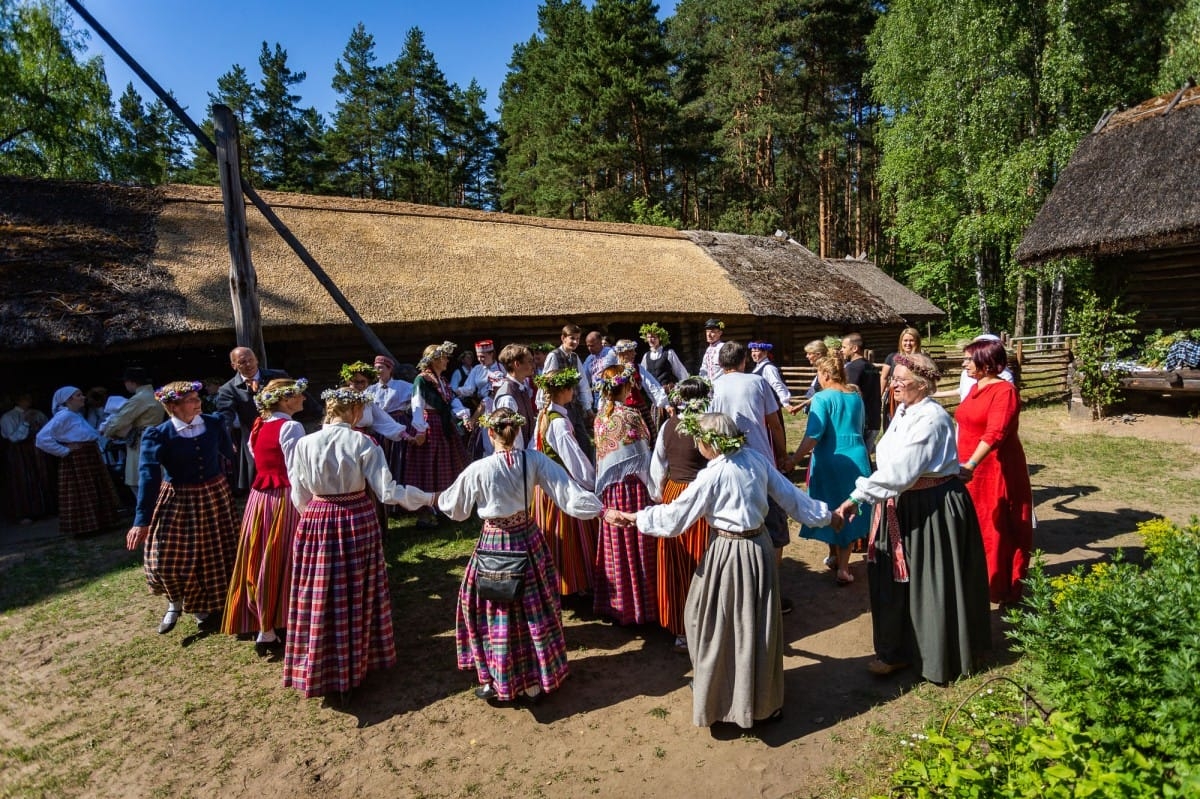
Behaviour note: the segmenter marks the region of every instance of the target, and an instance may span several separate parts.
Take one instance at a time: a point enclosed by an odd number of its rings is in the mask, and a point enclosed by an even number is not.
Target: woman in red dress
[[[958,452],[963,476],[977,512],[987,557],[990,600],[1003,606],[1019,601],[1030,558],[1033,526],[1032,494],[1026,458],[1018,436],[1019,394],[1013,385],[998,376],[1007,366],[1006,352],[1000,341],[975,341],[965,348],[964,369],[976,382],[956,411]]]

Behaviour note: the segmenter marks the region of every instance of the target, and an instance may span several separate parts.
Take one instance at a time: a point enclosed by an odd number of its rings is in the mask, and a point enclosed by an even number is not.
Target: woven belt
[[[948,476],[924,476],[918,479],[907,491],[913,491],[922,490],[938,486],[958,476],[950,475]]]
[[[765,528],[761,526],[753,530],[743,531],[730,531],[714,528],[714,531],[718,537],[730,539],[749,539],[754,538],[763,533]]]

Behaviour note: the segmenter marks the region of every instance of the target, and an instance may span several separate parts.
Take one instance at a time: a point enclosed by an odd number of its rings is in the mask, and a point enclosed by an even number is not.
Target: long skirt
[[[396,480],[403,480],[404,474],[403,469],[407,448],[406,442],[393,440],[384,438],[379,442],[384,452],[391,473]],[[409,409],[390,412],[389,416],[399,424],[411,430],[412,413]],[[393,505],[384,507],[385,513],[391,517],[398,518],[408,513],[399,505]]]
[[[694,669],[693,688],[693,721],[696,726],[708,726],[716,722],[732,722],[745,729],[782,708],[784,696],[782,618],[774,545],[762,529],[753,538],[728,538],[714,532],[712,542],[696,572],[686,602],[685,623],[688,648]]]
[[[568,515],[555,505],[551,497],[542,490],[540,486],[535,486],[533,504],[535,523],[544,533],[559,580],[560,595],[567,596],[590,591],[593,584],[593,574],[599,523],[595,520],[580,520]]]
[[[596,614],[608,617],[622,625],[658,622],[657,587],[657,543],[654,538],[642,535],[635,527],[620,527],[601,520],[594,576],[594,594],[593,607]],[[635,476],[629,476],[624,481],[606,487],[601,498],[605,508],[633,512],[650,505],[650,499],[644,484]]]
[[[72,451],[61,460],[58,479],[59,501],[59,527],[62,534],[76,536],[99,532],[117,523],[119,500],[98,448],[91,444]]]
[[[477,570],[474,557],[468,562],[460,590],[456,619],[456,637],[459,669],[475,669],[480,685],[492,684],[500,700],[510,701],[523,691],[536,687],[548,693],[557,689],[568,675],[568,660],[562,624],[557,573],[543,534],[526,513],[520,512],[512,516],[485,520],[476,549],[530,553],[521,596],[511,603],[480,599],[477,592]]]
[[[285,627],[287,620],[287,605],[290,588],[294,534],[299,521],[299,513],[290,500],[290,488],[281,487],[261,490],[252,488],[244,511],[237,554],[225,604],[222,632],[228,634],[268,632]]]
[[[306,697],[348,691],[359,685],[369,671],[388,668],[396,663],[390,596],[381,533],[372,500],[363,492],[351,494],[315,497],[304,510],[295,534],[282,685],[298,689]]]
[[[710,531],[706,520],[701,518],[679,537],[658,539],[657,564],[657,586],[659,619],[662,626],[677,636],[685,635],[684,612],[686,600],[695,572],[709,545]],[[681,494],[689,484],[668,479],[663,490],[662,503],[669,503]]]
[[[5,512],[13,520],[34,519],[53,514],[56,506],[51,456],[37,449],[32,436],[17,443],[3,441],[4,465],[2,472],[4,476]]]
[[[911,663],[928,682],[944,683],[971,672],[974,655],[990,648],[990,632],[987,563],[975,510],[963,484],[955,479],[927,489],[906,491],[895,503],[900,535],[908,566],[909,582],[896,582],[889,538],[882,528],[876,538],[876,560],[867,565],[874,643],[877,656],[886,663]]]
[[[427,414],[428,429],[425,443],[421,445],[411,444],[406,447],[403,482],[429,492],[443,491],[451,485],[467,464],[467,457],[464,445],[457,433],[451,430],[448,437],[444,431],[440,415],[432,412]]]
[[[204,483],[184,485],[163,480],[152,516],[144,553],[144,570],[150,590],[182,605],[183,612],[204,613],[219,611],[224,603],[237,551],[237,530],[230,488],[222,473]]]

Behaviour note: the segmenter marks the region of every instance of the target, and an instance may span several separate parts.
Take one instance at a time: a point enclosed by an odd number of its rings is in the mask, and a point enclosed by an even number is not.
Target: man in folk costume
[[[719,363],[719,357],[721,352],[724,323],[717,318],[709,318],[705,324],[705,332],[707,348],[703,356],[699,374],[715,384],[719,378],[723,376],[724,372]]]
[[[640,364],[642,370],[654,377],[667,393],[671,392],[677,383],[689,377],[689,373],[670,346],[670,337],[668,331],[656,322],[641,325],[639,335],[649,346],[649,351],[643,355]]]
[[[239,493],[247,493],[254,479],[255,467],[249,444],[250,429],[259,414],[253,398],[272,379],[289,377],[286,372],[279,370],[261,369],[256,354],[248,347],[235,347],[230,354],[230,363],[236,375],[221,386],[216,399],[216,407],[229,430],[237,448],[236,471],[231,488]]]
[[[572,369],[578,374],[578,384],[573,398],[567,406],[568,416],[575,437],[581,449],[589,459],[594,459],[595,451],[590,432],[594,418],[594,406],[591,384],[585,371],[582,360],[576,351],[580,343],[581,329],[577,324],[569,323],[563,327],[560,346],[549,353],[544,364],[544,372],[551,372]],[[539,407],[543,406],[539,399]]]
[[[505,376],[495,388],[494,409],[507,408],[525,420],[514,442],[516,449],[522,449],[532,447],[534,439],[534,427],[536,420],[536,411],[533,392],[529,388],[528,380],[532,376],[534,368],[534,356],[530,349],[523,345],[509,344],[500,352],[499,360],[505,370]],[[488,448],[492,448],[490,440]]]
[[[455,392],[461,399],[469,399],[472,407],[483,406],[485,412],[491,410],[490,403],[493,389],[504,377],[504,368],[496,361],[494,340],[486,339],[475,342],[474,348],[477,362]]]
[[[124,386],[130,397],[117,411],[106,419],[100,431],[102,435],[112,439],[124,439],[126,450],[124,482],[135,495],[138,488],[141,438],[143,431],[164,421],[167,415],[162,404],[156,398],[152,382],[146,370],[140,367],[129,367],[124,372]]]

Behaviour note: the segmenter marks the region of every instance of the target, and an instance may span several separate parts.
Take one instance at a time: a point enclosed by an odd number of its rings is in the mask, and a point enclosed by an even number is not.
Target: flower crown
[[[897,354],[893,360],[894,364],[906,367],[912,372],[936,385],[942,376],[939,370],[935,367],[931,369],[917,365],[912,358],[903,354]]]
[[[728,454],[739,449],[745,444],[746,438],[745,434],[740,432],[735,436],[725,436],[715,431],[702,429],[699,424],[699,414],[682,413],[677,428],[698,442],[702,442],[723,454]]]
[[[180,381],[175,383],[167,384],[155,391],[155,398],[161,403],[177,402],[190,393],[200,393],[203,389],[203,384],[198,381]]]
[[[613,347],[613,351],[618,354],[628,352],[635,352],[637,348],[636,342],[629,340],[620,340]]]
[[[670,337],[668,331],[656,322],[653,322],[642,325],[639,330],[639,337],[643,340],[647,340],[650,335],[656,336],[660,341],[661,346],[665,348],[670,345]]]
[[[712,384],[707,378],[699,376],[692,376],[694,380],[701,381],[707,390],[706,396],[690,399],[684,399],[681,395],[679,383],[674,387],[669,394],[668,398],[671,404],[684,414],[698,414],[707,412],[711,401]]]
[[[254,402],[260,413],[272,407],[285,398],[303,395],[308,385],[307,378],[297,378],[293,384],[273,389],[261,391],[254,396]]]
[[[364,392],[359,392],[349,388],[342,387],[327,389],[320,394],[321,400],[326,402],[333,400],[340,404],[368,404],[374,401],[373,396]]]
[[[482,427],[490,429],[498,429],[507,426],[524,426],[527,420],[519,414],[513,413],[510,415],[501,417],[498,410],[492,413],[481,414],[478,418],[478,424]]]
[[[625,366],[621,373],[608,378],[602,377],[598,381],[602,391],[607,395],[615,393],[624,385],[630,382],[637,369],[636,365],[631,363]]]
[[[449,341],[445,341],[439,345],[428,355],[421,358],[417,365],[418,371],[426,371],[434,359],[442,357],[451,357],[457,349],[457,345]]]
[[[579,371],[571,367],[549,373],[544,373],[534,377],[534,384],[543,390],[557,389],[574,387],[578,384],[580,376]]]
[[[378,371],[374,366],[360,360],[349,364],[342,364],[339,374],[342,381],[348,383],[353,376],[357,374],[361,374],[372,380],[378,379]]]

